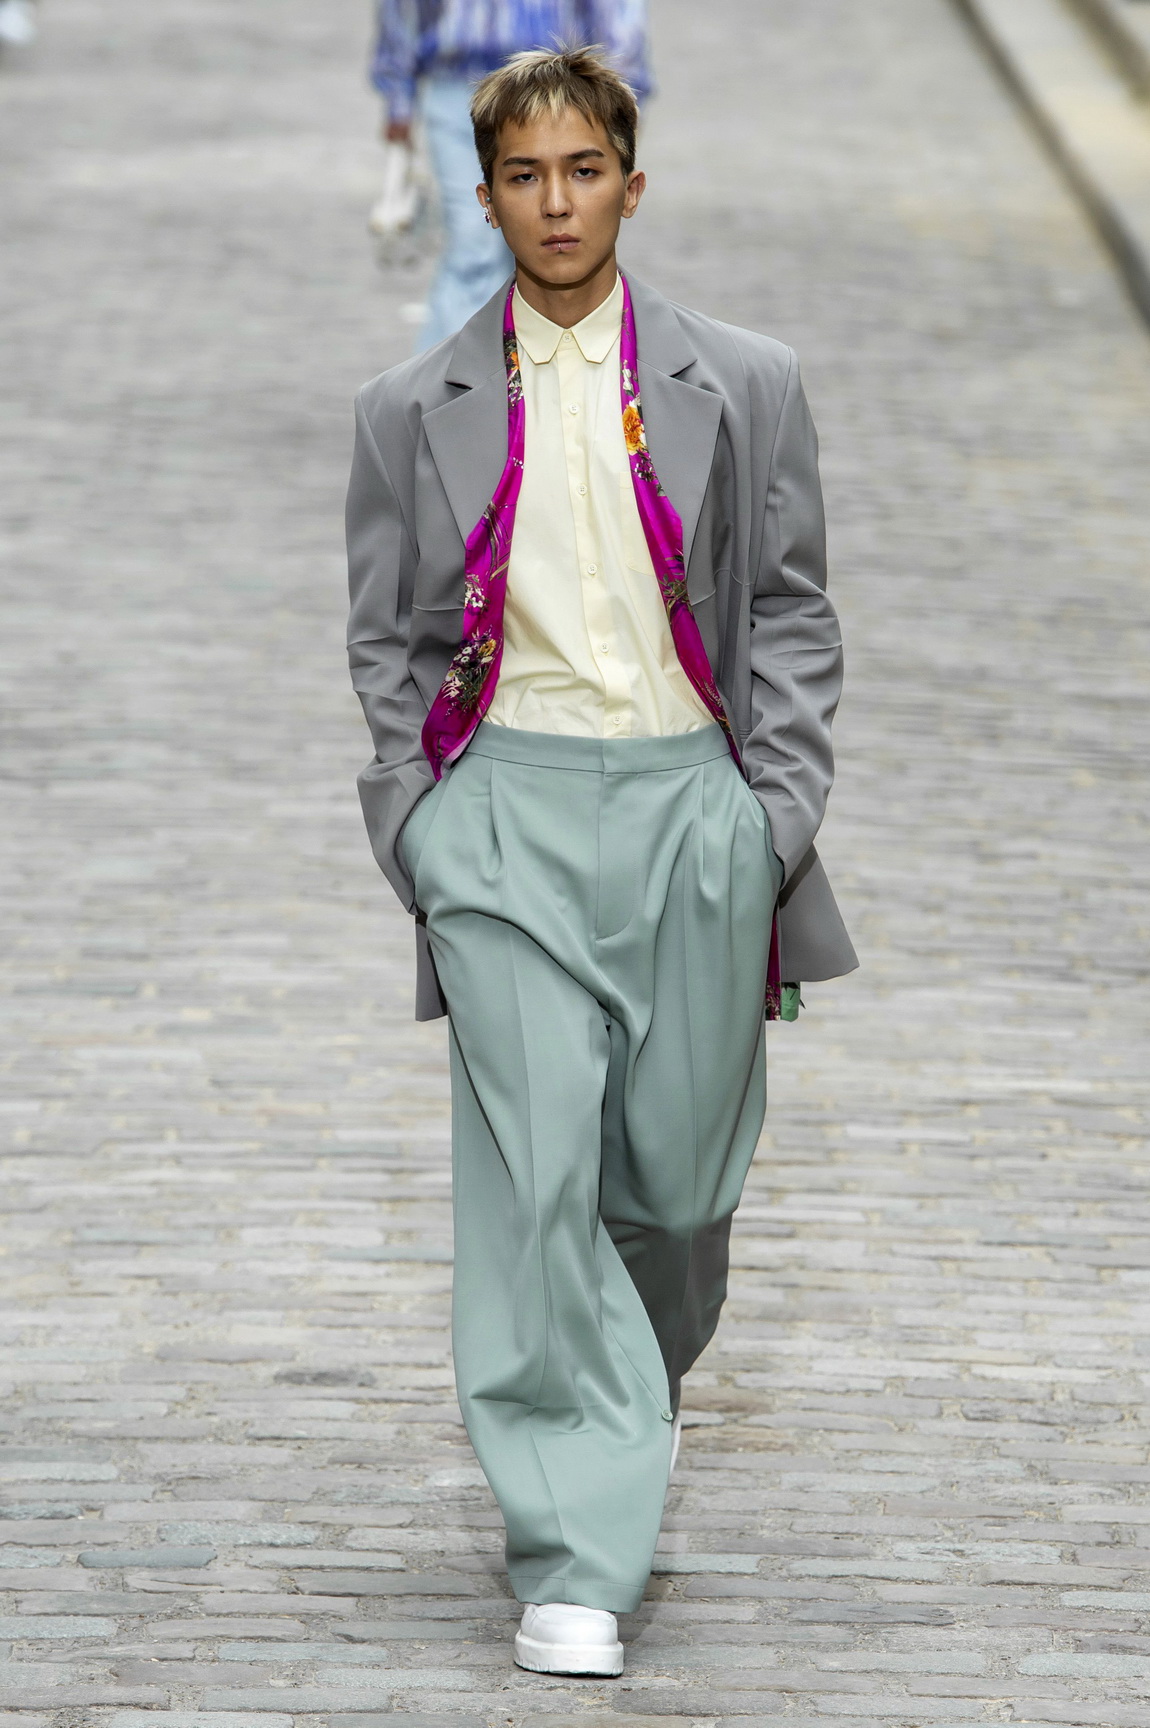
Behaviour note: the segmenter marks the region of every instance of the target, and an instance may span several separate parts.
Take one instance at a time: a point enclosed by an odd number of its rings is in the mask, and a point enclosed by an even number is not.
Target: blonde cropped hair
[[[476,90],[470,108],[476,147],[485,181],[490,186],[500,131],[508,124],[526,124],[548,114],[557,118],[571,107],[602,124],[627,176],[634,170],[639,106],[632,88],[590,48],[521,51],[481,81]]]

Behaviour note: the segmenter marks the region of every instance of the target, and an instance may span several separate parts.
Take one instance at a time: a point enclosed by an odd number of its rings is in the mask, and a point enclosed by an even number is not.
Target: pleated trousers
[[[483,724],[457,766],[418,805],[401,836],[450,1015],[455,1243],[453,1346],[459,1400],[469,1435],[506,1520],[508,1572],[519,1600],[633,1610],[650,1573],[662,1513],[680,1379],[712,1337],[726,1292],[729,1228],[765,1114],[764,997],[771,915],[779,884],[765,814],[733,762],[719,727],[678,736],[603,741],[524,732]]]

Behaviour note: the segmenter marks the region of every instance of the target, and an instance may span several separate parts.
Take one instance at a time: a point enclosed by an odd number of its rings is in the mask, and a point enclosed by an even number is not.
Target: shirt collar
[[[602,364],[619,337],[623,310],[623,289],[621,277],[617,276],[614,288],[608,298],[572,328],[570,333],[584,358],[594,364]],[[531,307],[516,287],[513,296],[512,311],[516,334],[519,342],[533,363],[541,365],[552,360],[566,331]]]

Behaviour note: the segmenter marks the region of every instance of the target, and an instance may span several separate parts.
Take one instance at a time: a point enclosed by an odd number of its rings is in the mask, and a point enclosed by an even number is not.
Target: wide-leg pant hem
[[[518,1601],[524,1604],[573,1604],[621,1613],[633,1612],[642,1602],[648,1579],[637,1582],[593,1577],[570,1571],[537,1578],[517,1567],[509,1570],[510,1580]]]

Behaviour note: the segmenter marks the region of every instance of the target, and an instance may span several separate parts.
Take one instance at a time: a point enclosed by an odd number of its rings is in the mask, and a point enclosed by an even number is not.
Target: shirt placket
[[[575,536],[585,622],[591,654],[603,691],[603,737],[626,737],[632,734],[631,693],[627,673],[619,658],[613,625],[613,610],[603,551],[595,527],[595,514],[591,488],[590,453],[596,429],[592,423],[592,367],[584,359],[573,336],[567,331],[560,340],[557,356],[562,412],[564,449]]]

